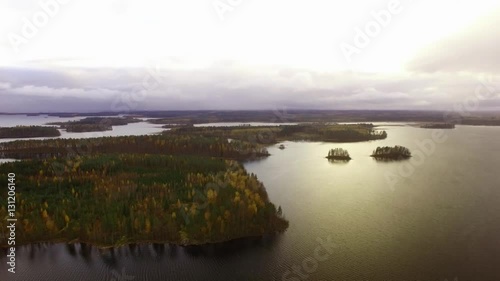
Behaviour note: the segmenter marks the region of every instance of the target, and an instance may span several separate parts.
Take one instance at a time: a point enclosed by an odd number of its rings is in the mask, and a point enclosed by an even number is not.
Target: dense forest
[[[193,155],[215,157],[220,157],[228,159],[232,159],[243,160],[260,157],[264,157],[270,155],[264,146],[257,143],[244,141],[230,141],[226,138],[220,137],[211,137],[200,135],[148,135],[146,136],[135,136],[107,137],[83,139],[65,139],[31,140],[17,141],[5,143],[0,143],[0,158],[29,159],[39,159],[75,157],[82,154],[89,155],[96,155],[104,153],[158,154],[169,155]]]
[[[78,158],[65,168],[62,173],[53,169],[58,163],[54,159],[24,161],[0,165],[0,178],[6,179],[9,172],[16,171],[17,176],[17,244],[23,244],[41,241],[81,241],[103,246],[111,246],[129,243],[161,241],[186,245],[224,241],[242,237],[255,236],[284,231],[289,223],[283,218],[281,208],[276,208],[269,200],[264,187],[254,174],[249,174],[235,161],[208,157],[192,156],[111,154]],[[6,217],[6,200],[0,201],[0,217]],[[6,228],[2,226],[0,233],[5,234]]]
[[[88,117],[77,121],[59,122],[48,123],[51,125],[59,125],[61,129],[64,129],[68,132],[86,132],[103,131],[112,130],[112,126],[121,126],[126,125],[130,123],[140,122],[142,120],[131,117]]]
[[[347,150],[345,150],[341,148],[337,148],[333,149],[330,149],[326,158],[328,159],[339,160],[351,160],[351,158]]]
[[[270,155],[265,146],[285,140],[338,141],[359,141],[386,138],[386,131],[379,132],[375,131],[370,124],[357,124],[355,125],[311,125],[268,127],[191,127],[174,128],[159,135],[107,137],[84,139],[58,139],[17,141],[6,143],[0,143],[0,158],[33,159],[58,158],[82,154],[119,153],[181,155],[197,155],[242,160],[266,156]]]
[[[466,125],[483,125],[500,126],[500,114],[493,112],[476,112],[463,116],[459,112],[394,110],[284,110],[246,110],[224,111],[202,110],[195,111],[191,110],[187,111],[134,111],[112,112],[78,113],[64,112],[58,113],[42,113],[50,116],[67,117],[90,116],[117,116],[125,114],[140,118],[156,118],[147,121],[156,124],[194,124],[216,122],[259,122],[282,123],[319,122],[410,122],[423,122],[427,123],[436,122],[445,122]]]
[[[414,111],[392,110],[273,110],[217,111],[210,111],[137,111],[132,113],[138,116],[153,118],[158,118],[149,121],[156,124],[194,124],[220,122],[264,122],[279,123],[320,122],[442,122],[445,113],[437,111]],[[486,116],[477,116],[481,119],[489,118]]]
[[[383,139],[387,138],[387,133],[384,131],[377,131],[372,124],[306,124],[304,125],[282,126],[282,130],[278,133],[278,137],[283,140],[297,140],[314,141],[337,142],[354,142]]]
[[[387,146],[383,147],[377,147],[373,152],[372,157],[384,159],[392,159],[396,160],[401,159],[406,159],[411,157],[411,153],[409,149],[405,147],[395,145],[397,146],[391,147]]]
[[[74,132],[78,133],[85,132],[93,132],[108,131],[112,130],[112,126],[108,124],[68,124],[60,127],[68,132]]]
[[[284,140],[358,141],[385,138],[387,133],[375,131],[372,124],[339,125],[335,124],[306,124],[298,126],[230,127],[210,127],[176,126],[158,135],[108,137],[81,139],[58,139],[14,141],[0,144],[0,158],[26,159],[22,161],[0,165],[0,177],[4,178],[9,171],[16,171],[19,175],[17,179],[18,218],[21,223],[17,234],[18,243],[29,243],[37,241],[83,241],[102,246],[108,246],[145,241],[171,242],[181,244],[195,244],[224,241],[237,238],[284,231],[289,223],[283,218],[281,208],[276,208],[269,200],[264,187],[254,175],[249,175],[236,160],[245,160],[269,156],[266,146]],[[0,217],[6,214],[5,202],[0,202]],[[333,150],[336,155],[341,150]],[[96,121],[100,119],[86,118]]]
[[[388,134],[384,131],[377,131],[372,124],[331,124],[315,123],[313,124],[290,125],[272,126],[256,126],[218,127],[192,127],[192,126],[173,128],[172,130],[164,132],[165,135],[201,135],[209,137],[222,137],[266,144],[273,144],[282,141],[303,141],[348,142],[355,142],[371,140],[385,139]]]
[[[36,126],[18,126],[14,127],[0,127],[0,138],[25,138],[46,137],[56,137],[61,135],[58,129],[54,127]]]

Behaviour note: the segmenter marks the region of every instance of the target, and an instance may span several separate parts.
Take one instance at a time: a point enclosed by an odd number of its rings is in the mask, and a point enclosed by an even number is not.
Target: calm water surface
[[[0,280],[152,280],[340,280],[344,281],[387,280],[409,281],[414,280],[500,280],[500,128],[460,126],[453,130],[446,130],[447,141],[435,145],[434,152],[420,160],[416,159],[403,162],[378,162],[368,156],[376,146],[397,144],[408,147],[415,154],[421,150],[416,142],[430,139],[432,131],[406,126],[387,126],[388,139],[379,141],[341,144],[294,142],[285,142],[286,149],[281,150],[274,146],[269,148],[271,156],[263,160],[245,163],[247,170],[256,174],[265,185],[272,201],[281,206],[291,225],[285,234],[258,240],[244,240],[212,246],[183,248],[166,245],[147,245],[117,248],[112,252],[81,246],[69,247],[63,244],[18,247],[16,275],[6,275],[5,254],[0,257]],[[337,147],[348,149],[353,160],[348,163],[331,163],[324,158],[329,149]],[[315,251],[320,245],[317,239],[330,240],[335,249],[324,260],[314,262]],[[397,180],[392,186],[385,175]],[[293,268],[300,270],[300,276],[292,272]]]
[[[145,135],[159,133],[169,129],[163,129],[161,124],[153,124],[146,122],[149,118],[142,118],[143,122],[132,123],[122,126],[113,126],[113,130],[98,132],[84,132],[80,133],[70,132],[60,129],[61,135],[60,137],[49,137],[52,138],[92,138],[112,136]],[[64,122],[81,120],[86,117],[81,117],[63,118],[43,115],[37,116],[15,115],[0,115],[0,127],[27,126],[33,125],[44,126],[51,126],[46,123],[57,122]],[[247,123],[229,122],[224,123],[212,123],[196,124],[195,127],[206,127],[210,126],[219,127],[244,126],[268,126],[291,125],[295,125],[298,123],[273,123],[251,122]],[[0,142],[6,142],[18,140],[18,139],[13,138],[11,139],[0,139]],[[39,138],[24,138],[24,140],[33,139],[50,139],[47,137],[43,137]]]
[[[66,132],[65,130],[59,129],[61,136],[55,138],[92,138],[112,136],[144,135],[159,133],[167,129],[160,128],[163,125],[151,124],[145,121],[148,120],[143,118],[144,122],[130,123],[123,126],[113,126],[113,130],[100,132],[81,132],[83,133]],[[63,122],[80,120],[86,117],[60,118],[58,117],[44,116],[8,115],[0,115],[0,127],[10,127],[23,125],[26,126],[33,125],[48,126],[47,123],[56,122]],[[16,140],[18,139],[0,139],[0,142],[7,142]],[[40,138],[26,138],[23,140],[30,139],[50,139],[46,137]]]

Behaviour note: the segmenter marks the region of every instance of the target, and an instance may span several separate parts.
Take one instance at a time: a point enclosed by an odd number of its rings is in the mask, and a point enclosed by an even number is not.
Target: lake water
[[[91,138],[113,136],[144,135],[159,133],[168,129],[161,128],[163,125],[147,123],[147,120],[155,118],[142,118],[143,122],[132,123],[122,126],[113,126],[111,131],[93,132],[83,132],[79,133],[71,132],[66,132],[65,130],[59,129],[61,136],[54,138]],[[0,127],[27,126],[33,125],[44,126],[50,126],[46,123],[59,122],[64,122],[81,120],[86,117],[78,117],[64,118],[42,115],[37,116],[15,115],[0,115]],[[244,123],[230,122],[224,123],[212,123],[196,124],[195,127],[205,127],[212,126],[217,127],[240,126],[268,126],[291,125],[295,125],[298,123],[272,123],[254,122]],[[18,139],[13,138],[11,139],[0,139],[0,143],[18,140]],[[50,139],[47,137],[43,137],[39,138],[24,138],[24,140],[33,139]]]
[[[256,174],[265,185],[272,201],[281,206],[291,226],[283,235],[254,240],[243,240],[216,245],[186,248],[166,245],[147,245],[117,248],[113,252],[77,245],[73,248],[63,244],[23,246],[17,249],[17,273],[7,275],[5,252],[0,258],[0,280],[46,281],[89,280],[144,280],[149,281],[172,280],[297,280],[388,281],[500,280],[500,127],[482,127],[460,126],[453,130],[444,130],[446,141],[429,146],[433,131],[406,126],[387,126],[388,138],[384,140],[358,143],[335,144],[329,143],[285,142],[286,149],[280,150],[277,145],[269,148],[271,156],[263,160],[245,163],[246,170]],[[408,147],[415,156],[411,160],[400,162],[378,162],[368,156],[378,146],[398,144]],[[349,151],[353,160],[347,163],[332,163],[325,159],[328,149],[342,147]],[[431,152],[428,156],[417,143],[425,140]],[[327,252],[319,240],[330,241]],[[421,151],[424,157],[416,157]]]
[[[146,122],[147,119],[143,119],[143,122],[132,123],[122,126],[113,126],[113,130],[98,132],[85,132],[79,133],[69,132],[59,129],[61,136],[56,138],[91,138],[113,136],[142,135],[159,133],[167,129],[160,128],[163,126]],[[47,126],[47,123],[57,122],[77,121],[86,117],[81,117],[63,118],[47,116],[5,115],[0,115],[0,127],[10,127],[23,125],[25,126],[34,125]],[[0,142],[7,142],[17,140],[15,139],[0,139]],[[40,138],[24,138],[27,139],[49,139],[45,137]]]

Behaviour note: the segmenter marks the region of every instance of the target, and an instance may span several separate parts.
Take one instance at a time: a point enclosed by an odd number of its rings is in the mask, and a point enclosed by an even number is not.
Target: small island
[[[0,128],[0,139],[7,138],[26,138],[47,137],[57,137],[61,135],[58,129],[54,127],[34,126],[18,126],[14,127],[6,127]]]
[[[84,132],[94,132],[107,131],[112,130],[112,126],[122,126],[131,123],[141,122],[142,120],[136,118],[128,117],[88,117],[81,120],[76,121],[62,122],[57,122],[49,123],[49,125],[58,125],[62,128],[60,129],[64,129],[68,132],[75,132],[79,133]]]
[[[391,147],[387,146],[383,147],[378,147],[374,150],[372,155],[370,156],[377,159],[388,160],[398,160],[407,159],[411,157],[411,153],[409,149],[405,147],[396,145],[397,146]]]
[[[328,151],[328,155],[326,158],[330,160],[340,160],[347,161],[351,160],[351,158],[347,150],[345,150],[341,148],[337,148],[333,149],[330,149],[329,153]]]
[[[453,129],[455,128],[455,124],[451,123],[428,123],[426,124],[422,124],[421,123],[420,128],[431,129]]]
[[[95,132],[110,131],[112,130],[112,126],[108,124],[69,124],[61,127],[62,128],[66,130],[68,132],[78,133],[87,132]]]

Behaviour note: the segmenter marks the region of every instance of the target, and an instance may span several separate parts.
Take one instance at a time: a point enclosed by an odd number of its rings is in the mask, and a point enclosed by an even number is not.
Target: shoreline
[[[250,235],[245,235],[239,236],[225,240],[204,241],[200,241],[194,240],[187,243],[183,243],[182,241],[176,241],[150,240],[139,240],[135,242],[126,242],[113,245],[106,245],[93,242],[86,241],[78,239],[69,240],[65,239],[59,239],[36,241],[31,242],[27,243],[19,243],[13,247],[21,247],[40,244],[63,244],[67,245],[84,244],[102,250],[117,248],[130,245],[141,245],[162,244],[166,244],[178,246],[182,247],[199,246],[204,246],[222,244],[238,240],[245,239],[254,239],[263,238],[267,236],[276,236],[284,233],[286,229],[282,231],[277,231],[267,232],[262,234]],[[0,245],[0,249],[8,249],[14,246],[8,245]]]

